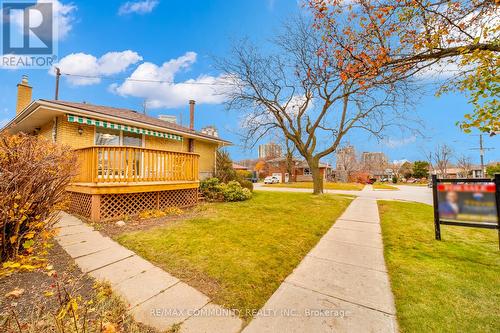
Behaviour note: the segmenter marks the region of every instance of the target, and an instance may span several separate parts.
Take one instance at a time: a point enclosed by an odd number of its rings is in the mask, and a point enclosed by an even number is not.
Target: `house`
[[[232,165],[233,169],[239,171],[237,170],[244,171],[248,171],[248,168],[245,166],[234,163]]]
[[[266,170],[267,176],[275,176],[279,178],[281,182],[303,182],[312,181],[312,174],[310,168],[308,164],[305,160],[299,159],[294,157],[291,162],[291,174],[287,170],[287,159],[284,157],[280,157],[272,159],[266,161]],[[324,180],[325,180],[331,175],[332,169],[330,165],[325,163],[320,162],[319,169],[320,167],[320,172]]]
[[[451,166],[446,169],[446,174],[442,177],[442,171],[438,169],[432,170],[432,167],[430,167],[430,174],[436,174],[440,178],[456,179],[459,178],[483,178],[484,174],[483,170],[480,165],[471,165],[469,170],[465,170],[462,168],[455,166]]]
[[[190,127],[188,128],[131,110],[76,102],[43,99],[32,101],[32,88],[28,84],[28,80],[25,75],[18,87],[16,115],[3,129],[13,133],[23,132],[45,138],[54,142],[71,146],[78,157],[78,175],[66,190],[71,194],[70,211],[95,221],[116,219],[126,215],[133,215],[147,209],[160,209],[170,206],[185,207],[195,205],[198,200],[198,189],[200,179],[211,177],[215,169],[215,157],[217,148],[231,143],[217,137],[194,131],[194,116],[195,102],[190,100]]]

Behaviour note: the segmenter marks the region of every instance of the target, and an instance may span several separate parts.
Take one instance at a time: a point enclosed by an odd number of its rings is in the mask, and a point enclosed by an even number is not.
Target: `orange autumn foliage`
[[[4,132],[0,136],[0,226],[2,231],[0,241],[0,261],[4,263],[2,268],[7,269],[19,267],[32,268],[27,259],[35,253],[40,254],[48,243],[53,234],[52,228],[58,211],[64,208],[67,201],[66,187],[75,173],[76,159],[68,147],[56,145],[44,139],[24,134],[10,135]],[[22,263],[16,263],[20,259]]]

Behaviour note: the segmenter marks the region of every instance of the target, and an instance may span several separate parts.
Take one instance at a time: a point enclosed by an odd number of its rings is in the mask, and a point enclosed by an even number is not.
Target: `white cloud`
[[[393,160],[392,164],[393,163],[395,165],[400,166],[407,162],[408,162],[410,161],[406,159],[403,159],[399,160]]]
[[[140,61],[142,61],[142,57],[137,53],[130,50],[119,52],[109,52],[98,58],[92,55],[83,53],[74,53],[66,56],[53,66],[61,68],[61,72],[74,75],[76,76],[65,76],[72,85],[90,85],[102,82],[99,76],[107,76],[120,73],[126,70],[131,65],[135,64]],[[54,68],[53,68],[48,72],[54,75]],[[80,77],[76,75],[81,75]]]
[[[57,22],[57,39],[64,39],[72,29],[74,20],[74,13],[77,9],[76,5],[70,4],[63,4],[57,0],[53,1],[54,7],[54,11]]]
[[[144,14],[152,12],[159,2],[158,0],[144,0],[142,1],[129,1],[121,5],[118,11],[119,16],[120,15],[125,15],[135,13],[140,14]]]
[[[38,0],[37,3],[52,3],[53,17],[55,21],[55,28],[53,37],[57,40],[61,40],[65,38],[73,28],[73,24],[75,19],[74,14],[78,7],[71,3],[67,4],[63,4],[58,0]],[[24,20],[22,11],[14,11],[11,15],[11,19],[14,24],[18,26],[19,29],[23,29]],[[32,11],[30,18],[34,20],[41,20],[42,18],[37,11]],[[32,7],[36,8],[36,4]],[[36,26],[35,22],[32,23]]]
[[[388,138],[385,140],[384,141],[386,145],[390,148],[396,148],[410,144],[415,142],[416,140],[416,136],[414,135],[411,136],[399,139],[392,138]]]
[[[168,61],[159,66],[149,62],[141,63],[123,84],[114,84],[109,87],[111,91],[122,96],[131,96],[146,99],[150,108],[173,108],[186,105],[189,99],[194,99],[199,104],[219,104],[225,100],[221,87],[224,77],[218,76],[201,75],[194,79],[190,79],[183,82],[173,83],[176,75],[180,72],[188,69],[196,62],[197,54],[194,52],[188,52],[182,56]],[[140,80],[157,81],[155,82],[145,82]]]

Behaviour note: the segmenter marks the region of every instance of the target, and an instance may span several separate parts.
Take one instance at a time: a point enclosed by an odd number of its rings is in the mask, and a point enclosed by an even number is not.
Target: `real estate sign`
[[[495,183],[481,183],[458,184],[454,183],[444,184],[442,183],[437,185],[438,199],[438,206],[439,216],[441,220],[461,221],[475,223],[496,223],[498,220],[496,208],[496,187]]]
[[[435,227],[435,236],[437,240],[441,239],[440,224],[495,229],[499,229],[499,243],[500,241],[500,175],[496,175],[495,179],[438,179],[434,175],[432,179],[433,185],[434,213]]]

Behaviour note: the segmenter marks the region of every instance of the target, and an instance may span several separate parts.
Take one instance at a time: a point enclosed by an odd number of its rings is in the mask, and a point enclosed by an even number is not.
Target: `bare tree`
[[[339,148],[336,155],[336,177],[339,181],[346,182],[350,179],[353,172],[359,170],[359,164],[357,160],[355,152],[354,147],[350,145],[346,145],[346,146]]]
[[[254,145],[257,140],[277,129],[292,143],[307,162],[312,173],[314,186],[313,193],[318,194],[323,192],[323,178],[320,173],[319,165],[320,159],[336,151],[344,135],[352,130],[361,129],[379,137],[386,127],[392,124],[400,124],[404,109],[402,106],[408,102],[406,90],[409,84],[402,80],[395,83],[390,79],[371,82],[367,77],[346,78],[341,75],[344,64],[334,56],[327,61],[318,51],[324,46],[321,32],[313,28],[311,23],[299,17],[284,26],[284,31],[273,40],[271,54],[266,54],[246,40],[236,46],[229,57],[218,61],[218,68],[224,73],[230,88],[223,91],[227,97],[226,107],[231,110],[241,110],[246,113],[242,125],[245,129],[244,141],[246,145]]]
[[[448,168],[450,164],[450,160],[453,155],[453,151],[448,145],[444,144],[437,146],[434,152],[428,152],[427,158],[435,174],[439,175],[442,178],[448,178]]]
[[[461,155],[457,160],[457,166],[460,170],[459,173],[459,177],[462,178],[469,178],[472,172],[473,165],[472,162],[471,158],[469,156]]]

